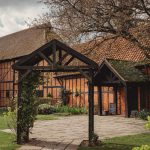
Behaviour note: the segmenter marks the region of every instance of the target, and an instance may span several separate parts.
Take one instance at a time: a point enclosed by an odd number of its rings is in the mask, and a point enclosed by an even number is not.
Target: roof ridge
[[[38,28],[35,26],[33,27],[29,27],[15,32],[5,35],[0,37],[0,40],[9,36],[11,36],[19,33],[24,32],[28,30],[37,29],[42,29],[46,30],[43,28]]]

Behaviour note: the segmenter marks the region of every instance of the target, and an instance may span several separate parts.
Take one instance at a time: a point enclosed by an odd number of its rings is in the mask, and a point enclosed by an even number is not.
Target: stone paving
[[[26,145],[22,146],[19,150],[63,150],[76,150],[78,146],[81,142],[82,140],[86,140],[88,137],[88,116],[73,116],[69,117],[62,117],[58,120],[46,121],[38,121],[36,122],[34,127],[30,136],[31,142]],[[112,137],[127,135],[142,133],[147,132],[144,128],[145,121],[144,123],[144,121],[132,118],[126,118],[119,116],[95,116],[95,133],[99,134],[100,139],[104,139]]]

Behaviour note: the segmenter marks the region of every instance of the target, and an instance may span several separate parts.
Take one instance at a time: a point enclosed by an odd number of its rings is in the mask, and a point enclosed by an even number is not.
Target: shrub
[[[56,108],[55,107],[48,104],[42,104],[38,106],[38,114],[51,114],[56,112]]]
[[[38,103],[39,105],[44,104],[51,104],[52,98],[50,97],[40,97]]]
[[[150,112],[149,112],[144,109],[143,110],[139,112],[138,116],[140,119],[147,120],[148,116],[150,116]]]
[[[146,126],[146,128],[150,130],[150,116],[147,117],[148,121],[145,126]]]
[[[12,132],[16,134],[16,130],[17,126],[16,124],[17,120],[17,116],[16,109],[14,112],[11,107],[8,107],[8,111],[3,113],[4,115],[4,117],[6,121],[8,127]]]
[[[64,106],[57,106],[56,111],[58,113],[68,113],[72,115],[86,114],[87,113],[87,109],[84,107],[72,107],[66,106],[62,105]]]
[[[131,150],[150,150],[150,146],[146,145],[142,145],[141,147],[135,147]]]

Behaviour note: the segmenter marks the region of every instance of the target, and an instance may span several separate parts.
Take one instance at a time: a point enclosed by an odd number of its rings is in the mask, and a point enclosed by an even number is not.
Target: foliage
[[[140,119],[147,120],[147,119],[150,114],[150,112],[144,109],[141,111],[140,111],[138,115]]]
[[[0,114],[0,130],[3,129],[9,128],[7,126],[7,123],[6,123],[3,113],[4,115],[4,111],[1,111]]]
[[[15,140],[15,135],[8,133],[6,133],[2,131],[0,131],[0,150],[14,150],[20,146],[18,145],[17,145],[15,141],[16,139]],[[5,129],[9,128],[8,127],[5,119],[3,114],[8,110],[4,109],[1,109],[0,112],[0,130]]]
[[[75,97],[77,97],[81,96],[81,91],[77,89],[76,89],[75,93]]]
[[[51,104],[42,104],[38,106],[38,114],[51,114],[56,112],[56,108],[55,107],[50,105]]]
[[[16,110],[12,111],[14,110],[10,107],[8,107],[8,111],[6,112],[4,112],[4,117],[8,127],[12,132],[16,134],[16,126],[17,118],[17,114]]]
[[[98,144],[99,143],[98,140],[99,136],[97,134],[93,133],[92,136],[92,141],[91,142],[93,143],[90,143],[90,146],[93,146]]]
[[[150,150],[150,146],[146,145],[142,145],[141,147],[135,147],[131,150]]]
[[[38,100],[38,104],[40,105],[41,104],[51,104],[52,98],[50,97],[40,97]]]
[[[19,119],[18,125],[20,126],[21,134],[21,141],[24,142],[28,142],[29,140],[29,133],[33,126],[34,122],[36,118],[37,113],[38,101],[37,94],[36,90],[41,82],[42,82],[42,78],[40,74],[40,72],[32,72],[24,78],[21,83],[22,89],[21,98],[20,96],[22,103],[21,101],[21,105],[18,109],[19,114],[21,117]]]
[[[147,42],[150,39],[149,34],[149,29],[150,23],[149,19],[150,15],[150,11],[149,9],[150,5],[149,0],[130,0],[126,1],[120,0],[42,0],[44,4],[46,4],[48,8],[52,8],[53,9],[48,9],[46,13],[38,19],[34,19],[33,24],[42,24],[46,28],[52,28],[52,24],[56,32],[60,35],[62,39],[70,43],[96,39],[97,38],[102,37],[102,42],[111,39],[112,44],[119,36],[129,41],[139,47],[145,53],[148,58],[150,58],[149,54],[150,48]],[[98,42],[97,45],[101,45]],[[91,50],[91,48],[88,49]]]
[[[53,96],[50,92],[49,94],[48,92],[47,97],[53,98]]]
[[[147,119],[148,121],[145,126],[146,126],[146,128],[150,130],[150,116],[148,116]]]
[[[131,150],[150,150],[150,146],[148,145],[143,145],[140,147],[135,147]],[[147,117],[148,122],[146,123],[145,127],[150,130],[150,116]]]
[[[63,93],[61,93],[63,101],[64,106],[65,105],[69,103],[70,95],[72,94],[71,90],[64,89],[63,88],[61,92]]]
[[[76,115],[85,114],[87,113],[87,109],[84,107],[71,107],[62,105],[61,107],[61,105],[56,107],[56,112],[59,113],[68,113],[72,115]]]
[[[67,96],[72,94],[71,90],[64,89],[62,90],[63,94],[65,94]]]

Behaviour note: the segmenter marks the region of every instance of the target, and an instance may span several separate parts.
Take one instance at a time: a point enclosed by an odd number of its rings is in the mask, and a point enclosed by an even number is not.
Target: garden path
[[[19,150],[66,150],[76,150],[81,141],[87,139],[88,137],[88,116],[71,116],[69,117],[61,117],[61,118],[57,120],[45,121],[36,121],[34,127],[30,136],[30,143],[21,147]],[[119,136],[129,135],[147,132],[144,128],[144,126],[145,122],[141,120],[132,118],[126,118],[119,116],[95,116],[95,133],[97,133],[100,138],[100,139],[104,139]]]

